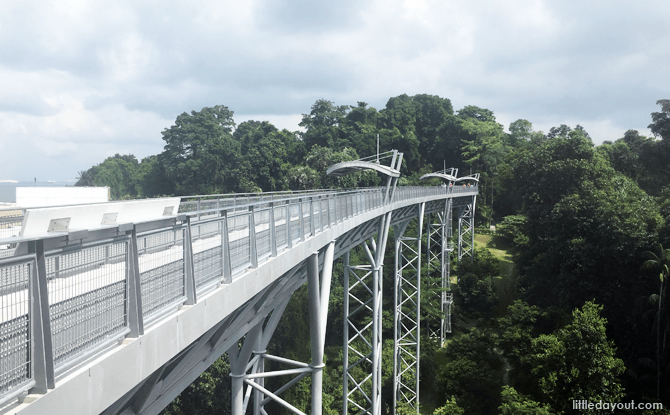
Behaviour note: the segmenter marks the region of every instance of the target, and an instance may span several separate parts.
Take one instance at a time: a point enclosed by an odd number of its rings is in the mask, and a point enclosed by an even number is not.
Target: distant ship
[[[6,180],[0,180],[0,183],[19,183],[19,182],[15,180],[8,179]]]

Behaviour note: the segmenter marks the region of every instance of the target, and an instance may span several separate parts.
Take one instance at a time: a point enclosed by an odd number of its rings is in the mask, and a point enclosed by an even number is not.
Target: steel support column
[[[458,259],[460,260],[464,256],[474,257],[474,234],[475,236],[474,226],[476,195],[472,195],[472,202],[464,206],[459,209],[458,245]]]
[[[399,403],[407,404],[419,413],[419,372],[420,336],[421,254],[423,219],[425,208],[425,202],[418,206],[417,227],[416,236],[403,236],[410,221],[404,222],[395,227],[395,234],[394,323],[394,388],[393,392],[394,414]]]
[[[348,251],[344,256],[344,303],[343,410],[343,414],[347,415],[351,412],[357,414],[381,415],[381,393],[382,307],[383,260],[392,213],[386,213],[379,221],[379,229],[377,233],[377,241],[373,238],[362,244],[370,264],[354,266],[350,265]]]
[[[308,282],[308,302],[310,318],[310,336],[311,344],[312,392],[311,407],[313,415],[321,415],[323,411],[322,400],[323,361],[327,319],[335,243],[331,242],[326,248],[324,256],[321,283],[319,283],[318,262],[318,253],[313,254],[308,260],[307,266]]]
[[[322,396],[323,362],[327,317],[335,245],[332,241],[322,252],[321,262],[317,251],[307,259],[306,268],[307,274],[311,348],[312,362],[308,364],[270,355],[265,351],[288,301],[275,309],[266,324],[263,320],[248,332],[241,348],[234,344],[228,352],[231,368],[232,415],[242,415],[246,412],[252,392],[254,396],[254,415],[266,414],[264,407],[267,402],[273,400],[294,413],[304,415],[300,410],[278,396],[308,374],[312,375],[311,415],[322,415]],[[279,390],[272,392],[265,388],[263,378],[283,375],[297,375]],[[268,359],[295,366],[295,369],[264,372],[264,362]],[[319,281],[319,265],[322,261],[321,281]],[[245,394],[243,388],[245,384],[248,386]]]
[[[453,250],[451,245],[452,215],[452,198],[445,199],[445,206],[443,212],[435,212],[429,216],[427,239],[427,275],[434,277],[429,281],[436,303],[440,304],[440,322],[429,321],[427,325],[430,338],[439,339],[440,344],[444,344],[446,333],[451,333],[450,320],[450,308],[449,303],[451,296],[448,292],[450,288],[450,254]],[[434,278],[437,274],[440,278]]]

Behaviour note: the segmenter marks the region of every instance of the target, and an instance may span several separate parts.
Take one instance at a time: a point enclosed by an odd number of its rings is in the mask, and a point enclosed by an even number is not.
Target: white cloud
[[[266,114],[245,115],[241,114],[236,114],[234,117],[235,122],[238,126],[243,122],[252,120],[255,121],[267,121],[274,125],[277,129],[281,130],[286,129],[291,132],[300,131],[304,131],[304,128],[299,126],[299,125],[302,120],[302,114],[290,114],[286,115]]]
[[[584,126],[596,142],[619,138],[628,128],[645,132],[657,99],[670,98],[667,69],[670,65],[669,5],[660,0],[634,2],[518,0],[504,2],[439,0],[375,0],[332,3],[278,0],[224,1],[205,0],[196,6],[178,1],[122,1],[107,3],[67,0],[56,2],[11,0],[4,2],[0,25],[0,177],[9,169],[22,177],[53,175],[68,178],[116,153],[132,153],[139,157],[159,153],[164,145],[159,135],[180,113],[220,104],[233,109],[237,123],[247,119],[269,120],[279,128],[296,129],[301,117],[318,98],[351,105],[362,100],[381,110],[391,96],[426,93],[451,99],[455,109],[475,105],[493,110],[506,127],[517,118],[529,119],[540,130],[563,124]],[[7,154],[21,155],[21,163]]]

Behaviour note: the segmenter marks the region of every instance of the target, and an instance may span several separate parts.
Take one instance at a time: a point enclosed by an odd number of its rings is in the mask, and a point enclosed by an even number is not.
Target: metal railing
[[[23,209],[12,207],[7,208],[0,208],[0,239],[9,238],[18,236],[21,230],[22,223],[25,212]],[[14,255],[15,244],[0,244],[0,258],[10,257]]]
[[[18,235],[21,229],[21,226],[24,214],[25,213],[23,209],[10,207],[11,208],[0,208],[0,239],[5,238],[13,237]]]
[[[99,236],[93,231],[79,243],[64,242],[44,252],[44,240],[27,241],[30,254],[0,259],[0,405],[33,388],[46,391],[47,385],[53,385],[56,377],[103,348],[127,336],[136,337],[142,335],[145,326],[181,305],[195,303],[198,296],[218,285],[228,283],[300,242],[357,215],[382,207],[384,200],[384,187],[346,191],[282,192],[273,194],[200,196],[184,198],[180,208],[181,215],[173,218],[169,224],[164,219],[119,228],[115,236]],[[478,188],[412,187],[397,187],[392,203],[433,196],[446,197],[450,194],[476,194]],[[11,243],[11,238],[0,239],[0,246]],[[35,359],[36,354],[46,356],[45,361]]]

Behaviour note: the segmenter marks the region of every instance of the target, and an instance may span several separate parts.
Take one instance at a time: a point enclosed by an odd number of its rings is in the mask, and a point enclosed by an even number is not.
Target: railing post
[[[132,338],[136,338],[144,334],[143,325],[141,291],[139,265],[139,254],[137,244],[137,236],[136,227],[133,225],[130,235],[129,247],[127,257],[128,282],[127,295],[128,324],[130,331],[128,337]]]
[[[329,194],[326,199],[327,211],[327,218],[328,228],[330,228],[332,227],[331,216],[331,211],[330,207],[331,197]]]
[[[309,202],[310,216],[310,235],[314,237],[316,233],[314,213],[314,203],[313,196],[310,196]]]
[[[47,384],[44,333],[43,327],[39,283],[37,264],[37,260],[31,268],[29,288],[30,294],[30,333],[32,333],[30,357],[29,358],[32,362],[32,376],[36,383],[34,387],[31,389],[31,393],[42,394],[46,394],[48,390]],[[35,254],[35,242],[30,242],[30,251]]]
[[[228,218],[227,211],[223,211],[223,232],[222,236],[223,242],[223,259],[224,263],[223,270],[223,283],[228,284],[232,282],[232,268],[230,250],[229,237]]]
[[[47,393],[47,389],[51,389],[55,388],[55,379],[52,335],[49,309],[48,292],[46,269],[46,260],[44,246],[44,240],[39,240],[30,243],[31,249],[36,255],[36,271],[33,275],[32,310],[34,343],[33,344],[35,356],[35,377],[36,385],[33,389],[35,393]]]
[[[277,247],[276,232],[275,225],[274,206],[274,202],[270,202],[269,221],[270,240],[271,252],[271,257],[277,257]]]
[[[300,240],[301,242],[305,240],[304,235],[304,225],[305,227],[304,220],[303,204],[303,200],[301,197],[299,200],[299,213],[300,233]]]
[[[287,220],[286,224],[287,234],[287,246],[290,250],[293,246],[292,226],[291,219],[291,207],[290,201],[287,201],[286,208],[286,214]]]
[[[185,303],[187,305],[192,305],[197,302],[194,269],[194,254],[192,242],[192,236],[191,217],[187,215],[186,219],[185,238],[183,251],[185,259],[184,263],[185,293],[187,299]]]
[[[249,218],[249,227],[250,249],[250,254],[251,268],[254,269],[258,267],[258,260],[256,239],[255,216],[254,205],[249,206],[250,217]]]

